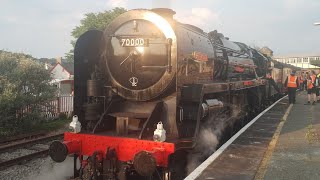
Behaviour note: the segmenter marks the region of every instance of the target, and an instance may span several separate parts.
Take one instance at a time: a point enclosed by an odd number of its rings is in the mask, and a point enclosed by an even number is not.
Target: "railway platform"
[[[231,180],[268,179],[272,180],[277,179],[320,179],[320,104],[312,105],[305,105],[308,93],[304,92],[297,92],[296,104],[289,104],[287,97],[283,98],[260,114],[242,129],[198,167],[185,179],[189,180],[194,179],[200,180],[213,179]]]

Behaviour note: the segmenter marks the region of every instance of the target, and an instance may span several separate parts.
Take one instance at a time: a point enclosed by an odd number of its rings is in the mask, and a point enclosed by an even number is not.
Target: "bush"
[[[43,103],[53,98],[55,90],[49,83],[51,79],[48,71],[40,64],[35,61],[31,56],[20,53],[12,53],[4,51],[0,51],[0,134],[3,135],[15,134],[20,132],[27,131],[42,120],[41,116],[41,110]]]

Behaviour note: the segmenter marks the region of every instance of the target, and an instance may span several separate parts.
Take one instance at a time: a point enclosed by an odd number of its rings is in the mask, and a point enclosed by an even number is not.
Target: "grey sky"
[[[320,55],[320,26],[314,26],[313,23],[320,21],[320,0],[248,0],[244,1],[236,0],[199,0],[195,1],[179,0],[130,0],[109,0],[105,1],[99,0],[70,0],[66,1],[60,0],[30,0],[26,1],[20,0],[0,0],[0,49],[11,51],[22,52],[28,53],[36,57],[55,57],[62,56],[71,49],[70,41],[72,38],[70,33],[75,26],[79,24],[81,19],[85,13],[94,12],[98,12],[111,9],[118,6],[124,7],[128,9],[141,8],[151,8],[154,6],[170,7],[177,12],[175,17],[180,21],[198,26],[206,31],[210,31],[216,29],[232,39],[231,40],[243,42],[249,45],[264,46],[268,46],[274,50],[275,55],[312,55],[316,54]]]

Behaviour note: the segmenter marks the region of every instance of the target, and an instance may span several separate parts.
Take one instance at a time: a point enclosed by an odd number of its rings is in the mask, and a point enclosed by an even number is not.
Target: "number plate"
[[[149,45],[149,41],[148,39],[140,38],[122,38],[121,40],[120,38],[120,43],[122,47],[145,47]]]

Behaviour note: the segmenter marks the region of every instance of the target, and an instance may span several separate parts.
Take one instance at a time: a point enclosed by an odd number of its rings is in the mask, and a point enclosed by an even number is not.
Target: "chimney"
[[[56,59],[56,63],[60,63],[61,65],[62,61],[62,57],[57,57]]]
[[[171,23],[173,20],[173,15],[174,15],[177,13],[171,9],[167,8],[155,8],[150,10],[156,13],[166,19],[167,21]]]
[[[45,69],[48,70],[49,68],[49,66],[47,62],[45,62]]]

